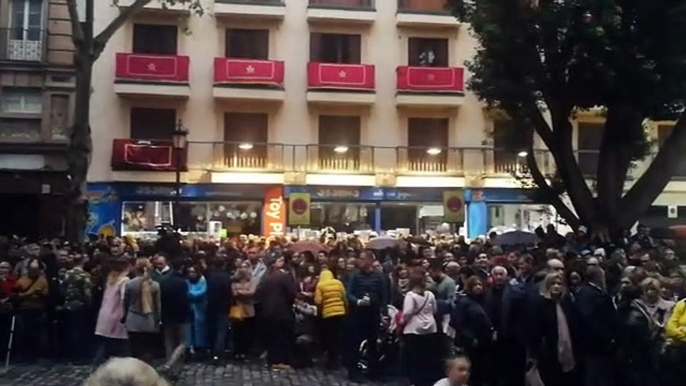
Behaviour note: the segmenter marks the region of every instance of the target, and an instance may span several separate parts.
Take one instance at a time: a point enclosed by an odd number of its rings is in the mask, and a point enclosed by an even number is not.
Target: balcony
[[[370,65],[327,63],[309,62],[308,67],[308,87],[307,100],[312,103],[331,104],[370,105],[375,102],[375,67]]]
[[[45,31],[40,29],[24,29],[13,28],[9,29],[0,29],[0,60],[31,62],[42,62],[44,55],[44,51]]]
[[[405,27],[417,27],[422,28],[429,27],[446,28],[444,27],[458,28],[460,24],[455,17],[450,14],[446,0],[398,0],[397,25]]]
[[[309,23],[328,23],[332,22],[354,24],[372,24],[376,19],[375,0],[309,0],[309,5],[307,13]]]
[[[319,173],[374,174],[374,148],[369,146],[349,145],[307,145],[307,164],[306,169],[308,172]]]
[[[172,141],[148,140],[118,139],[114,139],[112,149],[111,169],[114,171],[176,171],[177,167]],[[179,158],[181,170],[187,170],[187,149],[180,154]]]
[[[400,66],[397,70],[397,87],[398,93],[396,97],[397,106],[440,107],[458,107],[462,105],[464,100],[464,69],[457,67],[420,67]]]
[[[398,174],[405,175],[411,175],[415,174],[422,175],[430,174],[437,175],[462,175],[464,169],[465,155],[465,149],[455,148],[400,147],[396,149],[397,153],[396,158],[396,170]]]
[[[116,53],[116,71],[115,92],[120,96],[142,97],[188,98],[190,94],[189,79],[189,56],[170,56],[124,53]]]
[[[228,18],[260,20],[282,20],[285,15],[285,6],[282,0],[214,0],[214,13],[217,18]]]
[[[284,74],[284,61],[271,61],[227,58],[215,58],[214,67],[214,88],[213,93],[215,98],[225,100],[276,101],[284,101],[285,95],[283,88]]]
[[[164,0],[151,0],[140,12],[151,15],[172,17],[182,15],[189,15],[191,11],[190,1],[178,1],[171,3]],[[136,0],[117,0],[117,6],[120,8],[127,8],[132,6]]]

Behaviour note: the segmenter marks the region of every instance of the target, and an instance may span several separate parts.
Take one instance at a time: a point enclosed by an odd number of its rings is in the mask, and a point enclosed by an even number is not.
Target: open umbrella
[[[540,240],[536,234],[519,230],[501,234],[496,237],[493,243],[496,245],[518,245],[535,244],[539,242]]]
[[[382,250],[388,248],[392,248],[396,246],[400,243],[400,240],[392,237],[386,236],[381,236],[372,239],[367,243],[365,247],[369,249],[378,250]]]
[[[409,243],[414,244],[420,246],[429,246],[432,244],[428,240],[422,237],[416,236],[410,236],[405,240]]]
[[[316,254],[323,251],[327,251],[327,249],[324,245],[317,241],[312,240],[303,240],[295,243],[288,248],[293,252],[301,253],[307,251],[312,252],[310,253]]]
[[[681,239],[686,238],[686,225],[674,225],[669,228],[673,233],[673,237],[676,238]]]

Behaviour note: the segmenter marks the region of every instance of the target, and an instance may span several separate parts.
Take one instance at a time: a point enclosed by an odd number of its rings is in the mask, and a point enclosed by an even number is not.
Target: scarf
[[[564,373],[571,371],[575,368],[575,363],[572,346],[572,343],[566,316],[560,304],[556,302],[557,325],[558,333],[558,360]]]
[[[405,279],[400,278],[399,280],[398,278],[398,287],[400,291],[403,295],[407,294],[408,291],[409,293],[409,279],[405,278]]]

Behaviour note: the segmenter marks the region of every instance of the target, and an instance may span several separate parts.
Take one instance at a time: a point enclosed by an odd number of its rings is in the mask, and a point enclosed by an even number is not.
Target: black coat
[[[468,350],[478,347],[491,346],[493,335],[493,325],[488,315],[480,303],[475,299],[467,295],[458,295],[456,299],[451,313],[450,324],[452,328],[456,330],[456,344],[459,346]]]
[[[576,304],[582,319],[582,338],[580,350],[585,354],[594,355],[611,355],[613,352],[613,346],[616,338],[617,318],[616,310],[611,296],[605,291],[595,286],[588,284],[584,284],[576,295]]]
[[[658,378],[658,367],[661,344],[658,328],[653,322],[645,309],[641,305],[634,303],[629,305],[622,305],[618,310],[618,329],[617,333],[618,343],[618,361],[623,371],[619,373],[622,378],[622,384],[629,385],[655,385]]]
[[[293,305],[297,295],[298,287],[293,276],[289,273],[276,269],[266,274],[262,284],[262,313],[265,318],[272,321],[284,321],[289,322],[294,320]]]
[[[226,271],[216,269],[218,270],[210,270],[207,272],[205,277],[207,285],[207,311],[208,315],[228,313],[232,302],[232,290],[231,286],[232,282],[231,275]]]
[[[188,285],[185,278],[179,273],[174,272],[168,275],[166,279],[160,282],[161,312],[161,320],[163,324],[178,324],[189,323],[191,315],[190,302],[188,295]]]
[[[561,366],[558,359],[558,332],[557,309],[555,301],[539,296],[532,305],[527,328],[527,346],[530,357],[537,361],[543,382],[546,385],[575,384],[571,382],[565,382],[564,379],[569,380],[570,376],[562,373]],[[579,355],[580,335],[580,316],[571,296],[567,295],[559,302],[565,315],[570,335],[575,360],[577,368],[581,359]]]

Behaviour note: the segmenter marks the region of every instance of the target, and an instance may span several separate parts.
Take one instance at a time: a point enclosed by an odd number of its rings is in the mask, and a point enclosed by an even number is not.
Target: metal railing
[[[189,147],[189,168],[216,171],[289,172],[366,174],[385,173],[394,173],[400,175],[428,175],[447,176],[482,175],[498,177],[504,177],[527,174],[526,158],[521,154],[490,148],[448,147],[437,148],[404,146],[398,147],[307,144],[301,145],[266,143],[212,142],[190,142]],[[555,170],[553,158],[547,150],[536,150],[535,155],[539,167],[545,175],[552,174]]]
[[[0,30],[0,59],[4,60],[23,61],[42,61],[44,57],[45,45],[45,30],[38,28],[30,28],[26,29],[20,28],[6,28]]]
[[[449,11],[446,0],[398,0],[398,11],[408,13],[424,13],[447,14],[449,13]]]
[[[332,8],[347,9],[353,9],[370,10],[375,9],[375,0],[309,0],[309,6],[312,7]]]

